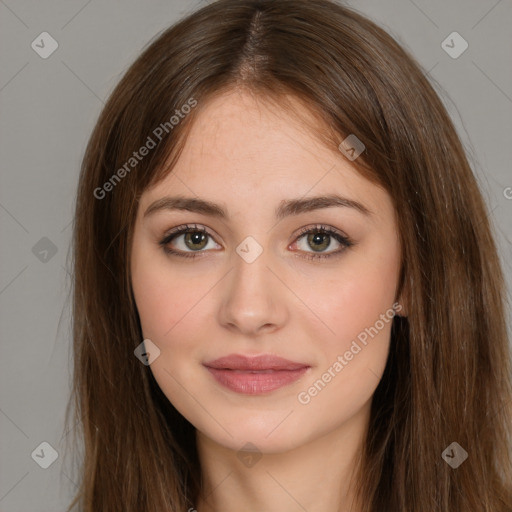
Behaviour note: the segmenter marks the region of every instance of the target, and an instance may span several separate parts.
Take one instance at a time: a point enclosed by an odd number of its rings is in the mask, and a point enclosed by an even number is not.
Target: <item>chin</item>
[[[255,410],[252,414],[248,413],[247,417],[238,417],[228,421],[219,419],[220,425],[228,425],[227,432],[210,419],[205,429],[201,424],[196,427],[200,434],[211,441],[228,449],[238,452],[249,443],[255,446],[259,452],[268,454],[275,453],[282,453],[294,449],[307,442],[311,435],[303,421],[297,422],[292,420],[293,412],[289,418],[281,410],[277,421],[273,418],[266,418]],[[213,428],[214,424],[219,428]]]

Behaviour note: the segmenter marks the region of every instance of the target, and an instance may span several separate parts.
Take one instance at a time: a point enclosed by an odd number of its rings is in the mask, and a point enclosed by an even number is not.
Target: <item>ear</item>
[[[407,309],[400,300],[393,304],[393,311],[395,312],[395,316],[401,317],[403,318],[408,316]]]
[[[402,292],[398,298],[393,305],[393,309],[396,316],[403,317],[407,317],[409,308],[408,309],[409,300],[409,296],[407,292],[405,285]]]

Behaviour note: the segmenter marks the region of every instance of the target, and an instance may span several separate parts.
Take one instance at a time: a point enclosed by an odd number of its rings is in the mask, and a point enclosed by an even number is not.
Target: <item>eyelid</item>
[[[184,251],[171,249],[167,247],[172,240],[188,232],[201,232],[207,235],[217,244],[216,237],[207,229],[203,225],[193,224],[182,224],[168,230],[164,234],[162,238],[158,243],[166,254],[187,257],[191,258],[196,257],[201,257],[206,253],[211,251],[199,250],[201,251]]]
[[[304,227],[299,230],[299,232],[293,235],[295,239],[299,238],[305,234],[315,231],[322,232],[333,235],[337,235],[347,241],[350,241],[350,238],[344,233],[342,231],[330,226],[324,224],[320,224],[316,224],[310,225]]]
[[[306,255],[298,256],[306,259],[315,260],[325,258],[334,258],[341,255],[347,249],[355,245],[354,241],[351,238],[341,231],[331,226],[323,224],[316,224],[303,227],[294,237],[294,244],[296,243],[307,234],[315,232],[325,234],[336,240],[341,246],[341,248],[333,251],[326,252],[304,251],[298,251]]]
[[[214,238],[213,234],[210,233],[207,228],[206,229],[203,225],[199,225],[196,223],[192,224],[182,224],[168,230],[164,233],[163,238],[164,240],[169,238],[174,235],[181,234],[185,231],[196,231],[203,232]]]

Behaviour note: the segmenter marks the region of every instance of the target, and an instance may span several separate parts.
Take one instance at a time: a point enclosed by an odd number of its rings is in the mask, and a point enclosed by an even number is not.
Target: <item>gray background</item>
[[[73,206],[80,163],[91,130],[109,92],[144,46],[159,32],[203,3],[172,0],[92,0],[44,1],[0,0],[0,148],[1,152],[0,233],[2,252],[0,271],[1,347],[0,370],[0,512],[44,512],[64,510],[74,492],[73,473],[65,449],[64,413],[69,394],[70,373],[69,286],[69,252]],[[431,79],[455,121],[491,212],[510,291],[512,282],[511,253],[512,172],[512,65],[512,0],[389,0],[354,0],[347,3],[380,24],[412,52]],[[44,31],[49,32],[60,46],[51,56],[43,60],[30,45]],[[41,468],[30,454],[45,440],[60,454],[56,461],[46,469]],[[467,50],[454,60],[440,44],[455,30],[470,44]]]

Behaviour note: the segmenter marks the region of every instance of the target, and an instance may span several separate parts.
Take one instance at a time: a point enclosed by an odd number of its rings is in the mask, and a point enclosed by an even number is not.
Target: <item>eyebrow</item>
[[[283,200],[276,209],[275,216],[277,220],[281,220],[286,217],[292,215],[298,215],[303,213],[325,208],[334,207],[346,207],[355,209],[365,215],[372,215],[372,212],[360,202],[333,194],[327,195],[296,199]],[[226,220],[230,217],[227,212],[221,205],[213,202],[198,198],[179,196],[173,197],[167,196],[153,202],[146,210],[144,214],[145,218],[159,211],[174,210],[184,210],[206,215]]]

